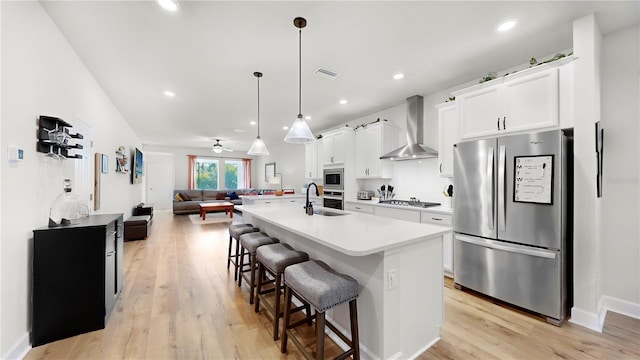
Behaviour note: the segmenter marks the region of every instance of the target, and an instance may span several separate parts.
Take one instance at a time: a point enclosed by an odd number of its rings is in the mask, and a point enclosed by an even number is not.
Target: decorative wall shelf
[[[83,149],[82,144],[70,144],[71,139],[83,139],[83,135],[79,133],[71,134],[69,129],[72,125],[59,118],[41,115],[39,118],[39,123],[37,149],[38,152],[44,153],[48,156],[58,159],[65,159],[69,158],[76,159],[82,159],[82,155],[78,154],[69,154],[69,150],[74,149]]]

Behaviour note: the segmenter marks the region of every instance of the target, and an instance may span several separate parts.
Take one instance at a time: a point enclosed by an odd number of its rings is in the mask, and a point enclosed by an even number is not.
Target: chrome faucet
[[[313,215],[313,208],[312,204],[309,200],[309,190],[312,184],[315,188],[316,196],[319,196],[319,192],[317,186],[313,181],[312,183],[311,183],[307,186],[306,197],[305,210],[308,216],[309,215]]]

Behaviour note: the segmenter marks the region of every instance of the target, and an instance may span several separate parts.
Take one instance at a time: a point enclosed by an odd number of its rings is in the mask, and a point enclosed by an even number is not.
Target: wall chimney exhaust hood
[[[438,156],[437,151],[423,144],[423,97],[419,95],[415,95],[407,98],[407,118],[406,131],[407,145],[399,148],[380,157],[380,159],[401,160],[409,160],[429,158],[433,158]]]

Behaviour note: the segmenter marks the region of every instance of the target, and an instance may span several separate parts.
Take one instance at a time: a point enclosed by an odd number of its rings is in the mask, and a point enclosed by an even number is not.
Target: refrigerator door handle
[[[532,248],[514,244],[504,245],[496,241],[491,240],[479,239],[459,234],[455,234],[455,239],[464,242],[483,247],[492,249],[505,251],[520,254],[533,256],[551,259],[555,259],[557,255],[556,251]]]
[[[506,230],[506,185],[506,145],[500,145],[499,150],[498,178],[498,228],[503,231]]]
[[[495,211],[494,206],[494,178],[495,180],[494,171],[494,150],[493,146],[488,148],[487,165],[487,179],[491,179],[486,182],[486,198],[490,200],[485,203],[487,204],[486,209],[488,221],[488,226],[489,230],[493,230],[495,221],[494,216]]]

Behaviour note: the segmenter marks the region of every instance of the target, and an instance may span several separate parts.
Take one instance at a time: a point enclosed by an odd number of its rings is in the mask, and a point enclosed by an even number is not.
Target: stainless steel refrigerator
[[[566,317],[568,304],[568,240],[570,233],[568,217],[570,206],[571,184],[568,180],[572,173],[570,159],[571,141],[559,130],[531,134],[506,136],[458,143],[454,148],[454,279],[457,288],[468,288],[546,316],[549,323],[560,326]]]

